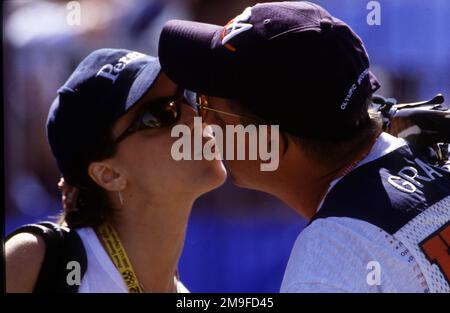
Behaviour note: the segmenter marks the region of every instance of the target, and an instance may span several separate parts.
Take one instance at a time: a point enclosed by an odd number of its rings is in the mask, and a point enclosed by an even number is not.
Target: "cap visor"
[[[225,58],[222,58],[219,49],[213,47],[214,38],[220,35],[223,29],[223,26],[188,21],[172,20],[167,23],[164,27],[161,34],[159,44],[159,56],[162,68],[169,78],[179,85],[184,88],[214,96],[224,96],[230,74],[230,70],[226,63]]]
[[[126,102],[126,110],[128,110],[142,98],[148,91],[153,85],[159,75],[161,71],[161,67],[158,58],[148,57],[149,59],[148,64],[139,72],[132,85],[128,94]]]

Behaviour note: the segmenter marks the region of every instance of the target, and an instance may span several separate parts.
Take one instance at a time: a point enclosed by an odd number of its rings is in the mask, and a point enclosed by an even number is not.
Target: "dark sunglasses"
[[[118,143],[130,135],[138,131],[157,128],[165,128],[174,125],[179,120],[181,112],[181,107],[182,103],[186,103],[190,105],[190,103],[184,99],[183,95],[180,96],[178,92],[176,96],[162,98],[150,101],[148,103],[144,104],[137,116],[128,128],[119,136],[115,139],[115,143]],[[197,111],[196,105],[192,107]]]

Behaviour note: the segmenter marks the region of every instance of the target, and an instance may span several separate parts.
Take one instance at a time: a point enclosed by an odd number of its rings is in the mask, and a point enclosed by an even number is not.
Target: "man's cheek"
[[[203,121],[210,125],[215,125],[219,126],[224,129],[225,124],[224,122],[216,112],[211,112],[211,111],[206,115],[206,119]]]

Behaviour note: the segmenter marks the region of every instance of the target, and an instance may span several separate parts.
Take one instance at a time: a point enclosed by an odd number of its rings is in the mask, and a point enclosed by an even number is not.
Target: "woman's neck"
[[[119,210],[113,217],[110,222],[116,230],[133,267],[136,275],[145,292],[176,292],[176,287],[174,278],[177,270],[178,262],[183,247],[187,222],[193,201],[167,201],[156,204],[152,200],[152,205],[144,204],[147,202],[129,201],[125,200],[123,209]]]

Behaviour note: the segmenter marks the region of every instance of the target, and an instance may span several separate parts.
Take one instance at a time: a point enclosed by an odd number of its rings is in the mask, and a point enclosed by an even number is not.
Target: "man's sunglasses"
[[[255,120],[257,117],[253,117],[220,110],[216,109],[210,107],[208,96],[200,94],[187,90],[184,91],[184,97],[191,106],[196,108],[203,121],[205,121],[208,113],[210,111],[230,116],[234,117],[247,119],[251,120]]]
[[[157,128],[163,128],[174,125],[179,120],[181,112],[181,106],[183,102],[189,104],[182,96],[176,95],[178,96],[167,97],[154,100],[145,103],[140,111],[129,127],[115,140],[115,144],[120,142],[130,135],[138,131]],[[193,106],[194,110],[198,110],[196,106]]]

